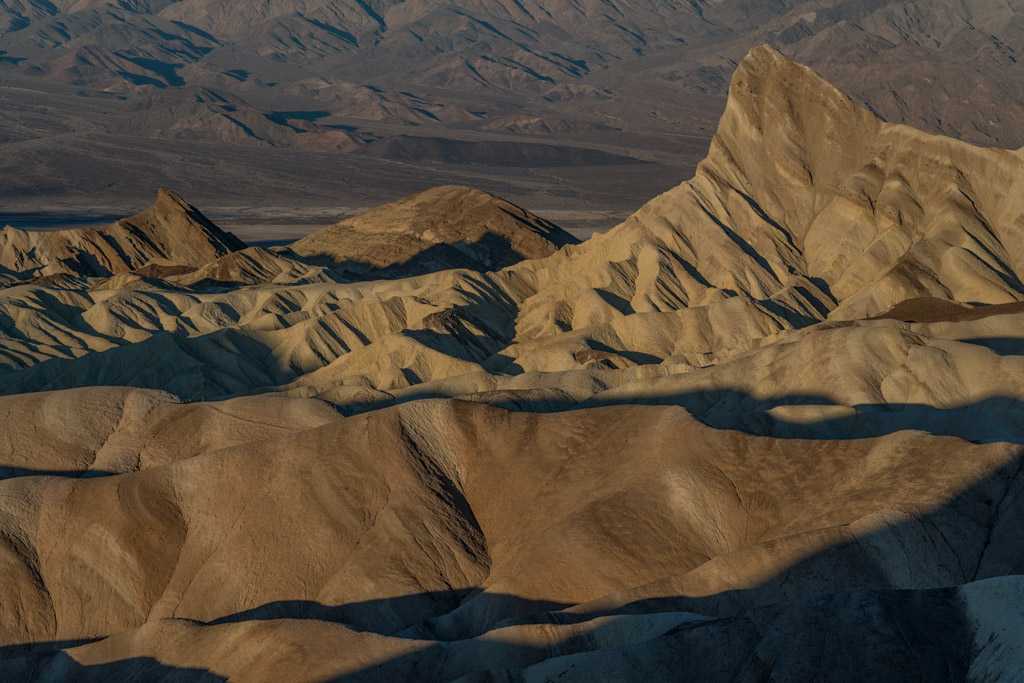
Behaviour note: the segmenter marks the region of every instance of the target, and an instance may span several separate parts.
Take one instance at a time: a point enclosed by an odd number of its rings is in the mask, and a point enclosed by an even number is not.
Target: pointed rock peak
[[[769,45],[761,45],[751,49],[738,66],[731,81],[729,98],[743,101],[751,97],[761,97],[768,100],[797,97],[816,100],[819,104],[826,102],[839,107],[854,106],[850,98],[810,68],[794,61]]]
[[[19,281],[60,272],[86,276],[105,276],[141,269],[151,264],[165,272],[168,267],[180,266],[193,269],[210,262],[227,253],[245,248],[245,244],[231,233],[223,230],[207,218],[196,208],[170,190],[160,189],[153,204],[145,210],[100,229],[85,228],[42,232],[12,232],[0,238],[0,271],[6,269],[15,273]]]
[[[791,60],[771,47],[761,46],[751,50],[735,70],[726,107],[707,158],[701,165],[702,174],[720,179],[755,201],[767,214],[797,230],[808,223],[815,211],[814,202],[803,199],[818,191],[830,191],[852,170],[867,164],[882,122],[811,70]]]
[[[120,221],[120,223],[136,226],[151,234],[160,232],[162,238],[183,242],[196,241],[205,242],[218,254],[244,249],[246,245],[233,234],[221,228],[208,218],[196,207],[172,190],[161,187],[158,191],[153,205],[140,213]]]
[[[158,191],[153,204],[148,211],[166,218],[175,218],[195,223],[211,229],[221,230],[196,207],[188,202],[179,194],[170,189],[161,187]]]
[[[808,67],[798,64],[770,46],[762,45],[752,49],[739,65],[732,78],[726,112],[723,124],[747,125],[760,132],[782,126],[805,130],[851,125],[855,130],[878,128],[878,119]]]
[[[155,205],[162,206],[176,206],[184,209],[186,208],[195,209],[191,205],[186,202],[179,194],[168,188],[164,187],[160,187],[157,192]]]
[[[162,187],[158,189],[153,205],[123,221],[134,221],[146,218],[150,219],[159,218],[163,220],[192,222],[216,227],[200,210],[186,201],[177,193],[167,188]]]
[[[167,188],[159,188],[153,204],[148,211],[167,218],[176,218],[189,221],[212,229],[221,230],[210,220],[196,207],[188,202],[179,194]]]

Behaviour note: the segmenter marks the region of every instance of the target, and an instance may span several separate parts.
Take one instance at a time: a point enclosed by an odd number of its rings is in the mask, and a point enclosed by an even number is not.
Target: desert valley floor
[[[1022,680],[1024,645],[1024,152],[981,147],[882,121],[811,71],[767,47],[757,47],[737,66],[717,133],[693,178],[650,200],[616,227],[583,241],[547,218],[479,189],[445,185],[360,213],[287,244],[250,246],[170,189],[160,190],[150,208],[99,229],[0,230],[0,668],[4,680],[462,681],[783,681]]]

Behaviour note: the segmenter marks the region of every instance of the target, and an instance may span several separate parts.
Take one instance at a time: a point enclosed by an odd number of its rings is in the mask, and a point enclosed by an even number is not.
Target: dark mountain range
[[[170,184],[201,200],[213,179],[240,201],[274,192],[293,201],[324,205],[390,198],[434,184],[468,182],[537,205],[566,202],[616,208],[635,206],[654,189],[666,189],[688,176],[704,152],[725,101],[729,73],[751,45],[766,42],[815,68],[885,119],[987,145],[1016,148],[1024,144],[1024,3],[1019,0],[770,0],[486,0],[431,2],[420,0],[271,0],[255,4],[233,0],[75,1],[39,2],[3,0],[0,10],[0,198],[7,202],[105,197],[142,199],[155,185]],[[322,170],[330,167],[357,169],[361,184]],[[614,165],[648,161],[625,181]],[[432,165],[410,176],[402,167],[409,162]]]

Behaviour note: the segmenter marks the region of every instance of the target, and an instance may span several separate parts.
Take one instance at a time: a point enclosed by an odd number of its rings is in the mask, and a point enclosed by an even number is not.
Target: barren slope
[[[209,445],[130,474],[79,479],[56,476],[4,479],[3,526],[8,543],[4,584],[4,642],[108,640],[54,655],[44,649],[4,661],[7,673],[69,671],[91,676],[172,667],[246,679],[312,678],[359,673],[362,681],[414,676],[440,680],[504,669],[576,670],[572,653],[589,653],[586,668],[618,667],[629,681],[690,671],[715,681],[765,667],[790,680],[812,669],[825,643],[843,641],[847,658],[828,671],[840,681],[859,671],[889,678],[923,670],[905,661],[923,645],[916,635],[903,643],[885,634],[892,628],[924,633],[929,620],[942,619],[945,643],[930,647],[936,670],[983,666],[1006,674],[1016,662],[1010,631],[1018,622],[991,606],[1000,600],[1020,600],[1017,578],[969,584],[960,591],[979,611],[972,618],[955,611],[956,591],[895,595],[891,589],[930,590],[1019,573],[1016,545],[1020,520],[1019,447],[1005,443],[984,446],[912,432],[840,442],[769,439],[710,429],[675,408],[620,407],[536,417],[468,403],[432,401],[304,428],[294,425],[288,435]],[[174,427],[185,432],[230,428],[243,406],[177,408]],[[297,415],[317,409],[263,397],[253,407]],[[150,419],[133,407],[116,433],[147,428]],[[1008,648],[995,656],[980,656],[971,645],[991,637]],[[32,436],[11,440],[11,450],[36,449],[49,439]],[[813,634],[799,620],[830,613],[825,631]],[[764,622],[792,638],[776,641],[749,629]],[[892,657],[860,659],[878,645],[892,649]],[[693,652],[716,653],[717,664],[690,660]],[[118,440],[126,458],[141,442]],[[134,393],[133,406],[159,396]],[[107,400],[89,389],[75,398]]]
[[[0,233],[0,275],[15,281],[65,273],[90,276],[101,276],[127,272],[152,264],[168,264],[197,267],[244,246],[238,239],[213,224],[197,209],[169,190],[161,189],[152,207],[138,214],[121,220],[102,230],[85,229],[44,232],[29,232],[6,227]]]
[[[522,260],[548,256],[564,245],[578,243],[576,239],[556,225],[498,197],[471,188],[459,187],[438,187],[393,203],[373,209],[303,238],[291,245],[292,252],[357,273],[391,273],[405,276],[454,268],[468,268],[476,270],[494,270]]]
[[[883,122],[807,69],[762,46],[737,67],[720,127],[694,178],[655,198],[614,230],[581,244],[566,244],[552,224],[482,192],[446,187],[353,218],[289,249],[191,250],[145,257],[143,269],[115,275],[84,270],[14,282],[0,294],[0,498],[0,672],[20,679],[357,680],[547,681],[552,680],[801,680],[1012,679],[1020,669],[1024,414],[1023,158],[1020,152],[986,149]],[[143,244],[165,244],[183,204],[136,221]],[[472,269],[415,261],[437,247],[473,259]],[[490,234],[502,238],[503,252],[479,250]],[[195,218],[204,236],[225,234]]]

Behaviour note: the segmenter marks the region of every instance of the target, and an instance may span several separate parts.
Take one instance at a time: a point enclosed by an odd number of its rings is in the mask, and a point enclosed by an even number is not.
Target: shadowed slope
[[[526,259],[548,256],[562,246],[579,242],[574,237],[557,226],[505,200],[472,188],[451,186],[434,188],[400,201],[373,209],[303,238],[292,245],[291,249],[297,254],[369,277],[401,277],[454,268],[493,270]]]
[[[7,548],[6,603],[23,606],[2,623],[9,644],[114,636],[66,651],[84,667],[150,657],[166,665],[255,680],[357,675],[353,680],[387,680],[414,675],[438,681],[536,665],[548,670],[621,671],[626,680],[654,679],[688,671],[708,680],[730,680],[743,668],[796,681],[825,652],[844,652],[827,671],[834,681],[868,670],[887,680],[944,667],[1011,671],[1015,651],[1006,638],[1014,617],[992,605],[1020,599],[1017,579],[972,583],[1019,573],[1020,448],[1007,444],[978,445],[912,431],[845,441],[772,439],[707,428],[676,408],[632,406],[536,417],[463,402],[423,402],[191,457],[138,473],[93,480],[4,480],[4,529],[20,542]],[[28,655],[32,670],[46,671],[60,662],[43,649]],[[987,656],[974,646],[990,638],[1007,648]],[[942,624],[940,644],[921,638],[935,624]],[[891,653],[864,661],[855,656],[879,648]],[[908,658],[923,647],[936,648],[929,658]],[[13,659],[4,665],[14,672],[26,662]],[[258,490],[259,506],[245,502]]]

